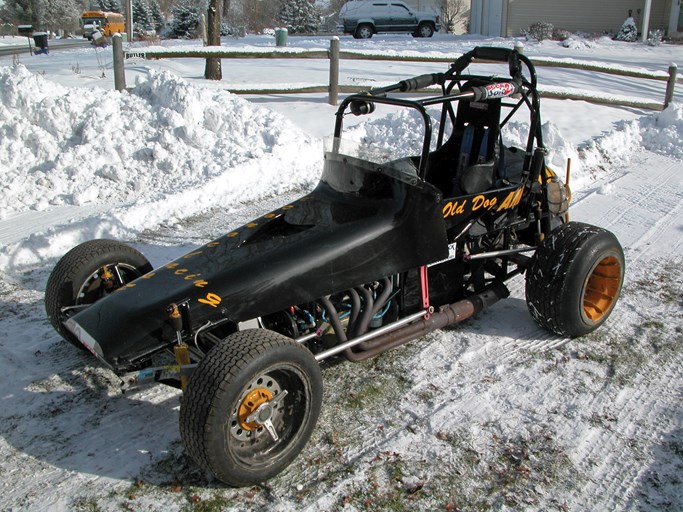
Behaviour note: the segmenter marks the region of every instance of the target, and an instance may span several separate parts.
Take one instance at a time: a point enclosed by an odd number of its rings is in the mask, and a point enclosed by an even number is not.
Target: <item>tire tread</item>
[[[69,301],[74,299],[73,283],[79,274],[95,260],[103,258],[110,254],[123,253],[131,258],[131,261],[137,261],[137,268],[143,274],[152,270],[152,266],[140,252],[124,243],[108,239],[95,239],[83,243],[75,247],[65,254],[55,266],[49,277],[46,285],[44,302],[47,316],[55,330],[66,340],[79,348],[84,348],[63,325],[59,317],[61,309]]]
[[[566,283],[566,276],[572,265],[588,241],[598,236],[609,236],[619,245],[612,233],[599,227],[579,222],[572,222],[562,225],[552,231],[536,251],[532,259],[531,265],[527,271],[526,286],[526,293],[528,309],[533,317],[539,325],[559,335],[570,337],[575,335],[571,322],[565,310],[567,306],[560,298]]]
[[[254,329],[235,332],[225,342],[215,346],[198,365],[183,396],[179,422],[181,437],[188,453],[195,462],[205,470],[215,474],[216,472],[212,462],[212,456],[221,456],[209,450],[212,434],[210,429],[211,419],[217,412],[212,403],[221,391],[226,392],[230,383],[254,361],[275,348],[289,345],[304,351],[309,350],[290,339],[278,333],[264,329]],[[226,482],[239,486],[241,482]],[[222,481],[228,480],[223,476]]]

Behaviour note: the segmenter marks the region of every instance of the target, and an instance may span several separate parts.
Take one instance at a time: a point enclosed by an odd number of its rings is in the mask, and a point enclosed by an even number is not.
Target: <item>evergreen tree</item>
[[[154,29],[159,33],[166,23],[164,15],[159,4],[158,0],[148,0],[148,4],[150,9],[151,15],[151,19]]]
[[[108,12],[114,12],[121,13],[122,9],[120,4],[118,0],[96,0],[92,3],[92,7],[96,10],[100,10]]]
[[[79,0],[6,0],[0,9],[0,17],[15,24],[31,24],[35,30],[55,30],[62,28],[69,30],[78,27],[80,14],[83,8]]]
[[[146,0],[132,0],[132,12],[133,16],[132,18],[137,30],[152,30],[154,27],[154,23],[151,10]]]
[[[58,29],[70,30],[78,26],[81,11],[81,7],[73,0],[43,0],[43,5],[41,9],[42,20],[41,25],[43,29],[55,31]]]
[[[615,39],[621,41],[633,42],[637,40],[638,36],[638,30],[635,22],[633,18],[629,16],[623,24],[620,30]]]
[[[320,11],[315,5],[308,0],[283,0],[279,16],[279,20],[286,26],[291,33],[307,33],[316,32],[320,23]]]
[[[171,9],[172,15],[172,19],[169,28],[170,29],[169,36],[177,38],[185,38],[195,36],[200,23],[200,6],[193,0],[181,0]]]
[[[41,12],[42,2],[36,2],[32,0],[6,0],[0,11],[0,15],[4,19],[18,25],[23,25],[30,24],[35,28],[39,27],[41,19]]]

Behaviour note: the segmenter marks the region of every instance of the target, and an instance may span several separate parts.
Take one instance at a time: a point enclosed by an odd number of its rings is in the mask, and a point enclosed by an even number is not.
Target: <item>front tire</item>
[[[554,229],[537,249],[526,274],[526,296],[528,309],[539,325],[559,335],[570,337],[580,336],[593,331],[605,322],[617,302],[623,282],[625,267],[623,249],[614,235],[609,231],[585,223],[571,222]]]
[[[194,372],[184,393],[180,416],[180,433],[187,451],[197,464],[228,485],[247,486],[261,483],[276,475],[295,459],[308,441],[315,426],[322,405],[322,379],[319,365],[309,350],[288,338],[275,332],[262,329],[235,332],[208,352]]]
[[[359,39],[369,39],[373,37],[374,31],[372,26],[368,24],[360,24],[357,28],[354,34],[354,38]]]
[[[55,330],[68,342],[81,349],[86,350],[76,337],[64,327],[63,322],[78,311],[78,307],[92,304],[137,278],[152,270],[152,266],[144,255],[135,249],[121,242],[104,239],[97,239],[80,244],[64,255],[54,268],[47,282],[45,293],[45,306],[47,315]]]

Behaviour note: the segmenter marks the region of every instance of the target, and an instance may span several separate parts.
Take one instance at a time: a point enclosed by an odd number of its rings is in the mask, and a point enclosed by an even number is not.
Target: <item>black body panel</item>
[[[208,320],[227,319],[237,322],[260,316],[444,258],[448,255],[446,232],[440,194],[436,188],[406,173],[350,157],[327,153],[322,179],[314,191],[297,201],[259,218],[144,276],[71,318],[66,324],[81,341],[108,363],[118,366],[173,340],[168,323],[167,306],[171,303],[187,303],[187,316],[195,329]]]

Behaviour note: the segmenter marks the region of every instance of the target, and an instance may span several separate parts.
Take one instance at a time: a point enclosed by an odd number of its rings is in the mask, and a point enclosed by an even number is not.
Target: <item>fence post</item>
[[[340,42],[338,36],[333,36],[330,41],[330,50],[329,54],[330,62],[329,89],[329,96],[328,103],[331,105],[336,106],[338,100],[339,84],[339,64]]]
[[[114,80],[115,90],[121,91],[126,89],[125,73],[124,68],[123,43],[121,34],[117,33],[112,36],[113,60]]]
[[[673,100],[675,85],[677,77],[677,64],[673,63],[668,67],[669,78],[667,81],[667,85],[664,102],[664,108],[665,110]]]

